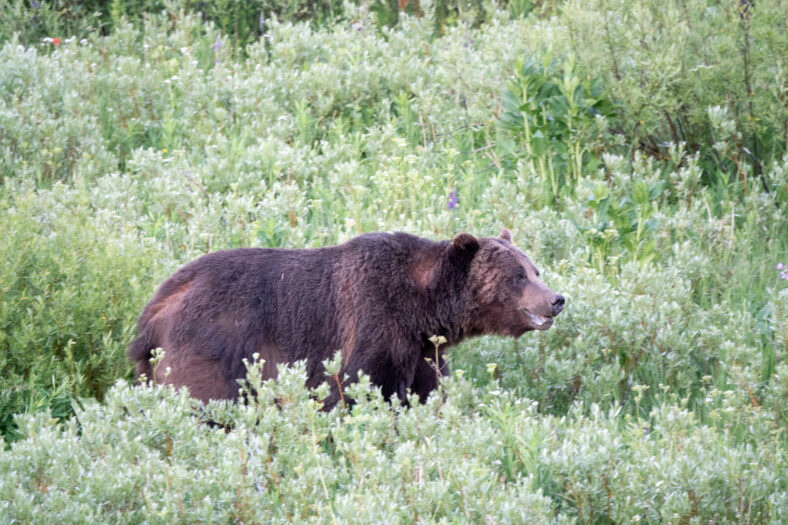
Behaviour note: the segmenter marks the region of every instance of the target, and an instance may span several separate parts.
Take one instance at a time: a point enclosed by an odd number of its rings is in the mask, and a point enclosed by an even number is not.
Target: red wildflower
[[[52,40],[52,44],[56,46],[60,45],[61,41],[59,37],[54,37]]]

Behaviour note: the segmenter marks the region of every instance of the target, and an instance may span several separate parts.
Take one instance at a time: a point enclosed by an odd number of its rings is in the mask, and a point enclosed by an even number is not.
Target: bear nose
[[[557,294],[553,300],[551,304],[552,308],[552,315],[555,316],[559,314],[563,309],[565,303],[565,299],[561,294]]]

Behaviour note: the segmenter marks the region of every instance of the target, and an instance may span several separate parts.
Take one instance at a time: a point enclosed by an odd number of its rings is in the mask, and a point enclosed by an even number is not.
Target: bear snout
[[[565,299],[561,294],[557,294],[551,302],[552,314],[553,317],[557,316],[562,311],[565,304]]]

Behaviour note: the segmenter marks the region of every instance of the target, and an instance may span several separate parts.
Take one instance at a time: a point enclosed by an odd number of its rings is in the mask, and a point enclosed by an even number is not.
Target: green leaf
[[[547,140],[544,134],[541,130],[537,130],[532,136],[531,145],[533,153],[536,157],[540,157],[544,156],[547,150]]]
[[[662,193],[666,182],[661,180],[654,183],[650,186],[648,191],[650,200],[653,201],[657,200]]]
[[[609,223],[608,212],[610,206],[610,202],[609,197],[605,197],[598,202],[597,211],[596,209],[597,215],[597,220],[604,223]]]
[[[637,204],[643,205],[649,202],[649,190],[646,185],[646,183],[641,180],[637,180],[633,185],[633,199]]]

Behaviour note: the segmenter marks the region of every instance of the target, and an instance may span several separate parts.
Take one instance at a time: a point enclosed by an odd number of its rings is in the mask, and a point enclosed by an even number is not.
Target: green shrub
[[[753,191],[753,186],[769,187],[764,175],[772,161],[781,159],[788,139],[785,93],[777,86],[783,86],[786,67],[784,50],[788,45],[784,8],[779,1],[758,2],[757,6],[746,7],[749,3],[702,0],[669,5],[601,0],[593,2],[568,1],[561,11],[561,22],[545,47],[576,58],[578,74],[599,77],[614,99],[626,103],[622,118],[622,130],[632,141],[632,154],[653,156],[665,163],[668,168],[676,169],[683,159],[670,155],[670,145],[683,144],[686,153],[699,155],[705,183],[738,183],[741,192]]]
[[[270,19],[293,20],[303,20],[310,19],[318,24],[328,23],[343,12],[343,3],[330,0],[293,0],[285,2],[266,0],[243,1],[235,0],[216,0],[208,2],[189,0],[146,0],[142,2],[123,0],[53,0],[45,1],[9,0],[0,10],[0,43],[17,34],[25,44],[33,44],[44,38],[86,37],[96,32],[106,34],[128,23],[141,26],[149,16],[165,12],[174,23],[185,13],[196,14],[230,38],[233,45],[241,49],[266,33],[266,25]]]
[[[11,196],[8,188],[4,189],[0,219],[0,250],[4,255],[0,264],[0,363],[4,372],[0,382],[0,429],[7,438],[14,435],[10,415],[17,412],[34,411],[49,406],[56,417],[71,416],[71,400],[78,395],[101,399],[109,386],[119,377],[129,377],[129,369],[125,361],[125,344],[133,335],[136,310],[150,292],[153,276],[158,276],[157,251],[126,226],[117,223],[109,210],[95,210],[87,198],[58,185],[51,191],[30,192],[20,188]]]
[[[183,523],[198,521],[293,522],[497,522],[625,522],[740,521],[752,523],[780,522],[788,509],[785,479],[778,473],[785,468],[784,450],[767,442],[758,447],[731,443],[725,424],[733,418],[724,408],[717,425],[701,426],[691,412],[666,401],[645,417],[621,419],[619,411],[604,412],[593,405],[587,416],[575,410],[569,418],[543,417],[528,399],[516,398],[496,388],[476,390],[467,380],[447,380],[443,397],[434,394],[428,403],[404,411],[389,407],[364,379],[356,389],[358,402],[349,413],[338,410],[325,414],[303,388],[304,365],[283,371],[276,383],[268,382],[258,391],[261,402],[245,406],[211,403],[203,416],[186,393],[118,384],[110,390],[103,403],[88,402],[66,426],[60,426],[44,411],[19,418],[19,426],[26,438],[0,454],[0,503],[4,516],[13,521],[46,521],[53,519],[135,522],[143,520]],[[206,417],[233,425],[230,431],[204,423]],[[769,427],[754,426],[753,437],[768,439]]]
[[[609,127],[615,124],[615,104],[604,95],[599,81],[577,77],[572,62],[560,67],[554,64],[543,66],[529,61],[516,66],[514,79],[508,84],[503,103],[504,112],[501,117],[501,127],[504,132],[499,141],[500,147],[510,155],[523,158],[529,171],[537,173],[554,200],[559,196],[559,188],[572,189],[586,171],[594,171],[599,164],[602,152],[611,141]]]

